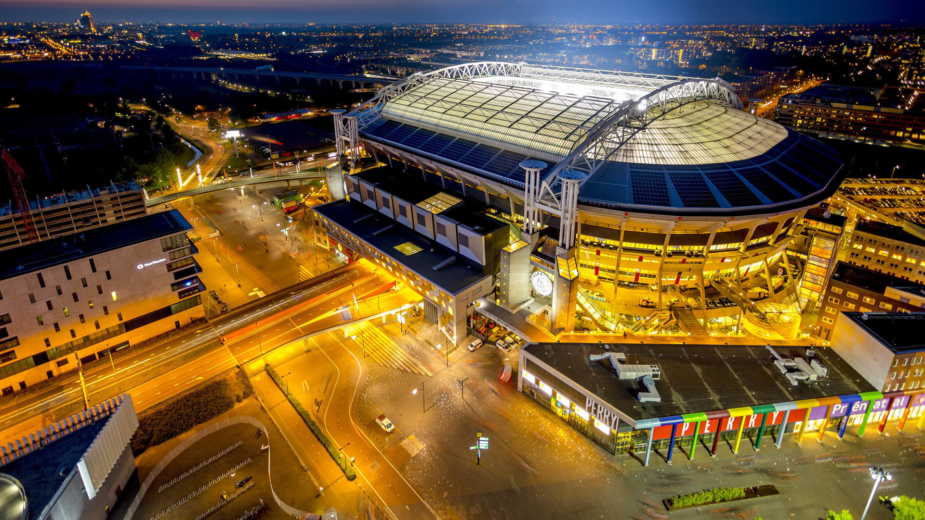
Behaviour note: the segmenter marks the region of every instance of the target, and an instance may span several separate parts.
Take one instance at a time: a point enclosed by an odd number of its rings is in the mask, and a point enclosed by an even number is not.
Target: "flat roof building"
[[[203,317],[202,301],[198,293],[206,289],[196,274],[202,271],[194,259],[197,249],[186,237],[191,227],[178,211],[171,210],[0,252],[0,388],[5,395],[76,368],[75,354],[85,363]]]
[[[691,460],[699,449],[715,453],[721,442],[738,454],[743,439],[757,450],[774,442],[779,447],[789,433],[798,445],[809,431],[821,439],[827,430],[842,437],[849,426],[857,426],[857,435],[863,436],[868,423],[885,424],[887,420],[920,417],[925,409],[925,394],[880,393],[831,348],[701,345],[530,344],[521,350],[517,387],[610,453],[638,453],[648,466],[652,450],[660,450],[670,464],[676,447],[683,447]]]
[[[826,342],[834,341],[833,332],[843,312],[914,312],[922,308],[898,291],[919,291],[925,287],[890,275],[842,262],[838,262],[824,292],[814,334]]]
[[[825,84],[800,93],[792,93],[779,98],[777,108],[777,121],[785,126],[827,137],[879,144],[899,145],[904,143],[925,144],[925,114],[920,110],[907,110],[893,106],[887,106],[866,90],[854,87]]]
[[[883,392],[925,392],[925,336],[925,313],[845,312],[835,326],[832,342],[833,348],[876,388]]]
[[[72,518],[105,518],[111,511],[136,469],[130,441],[139,424],[131,397],[127,394],[123,394],[19,439],[4,439],[5,443],[0,448],[0,509],[6,514],[17,510],[22,512],[22,516],[4,516],[26,520],[38,520]]]
[[[894,277],[919,283],[925,283],[925,240],[908,232],[901,227],[879,222],[861,219],[857,223],[851,237],[848,263],[888,274]]]
[[[484,204],[461,198],[432,187],[414,187],[414,180],[396,173],[393,178],[382,172],[381,180],[390,179],[395,182],[366,183],[360,175],[347,178],[348,200],[330,202],[314,208],[320,224],[315,232],[325,235],[315,240],[343,254],[351,261],[364,257],[388,270],[405,286],[414,290],[424,298],[426,319],[436,324],[454,346],[466,339],[466,309],[477,299],[490,293],[493,287],[493,273],[497,271],[502,247],[508,242],[509,227],[504,223],[479,215],[485,208]]]

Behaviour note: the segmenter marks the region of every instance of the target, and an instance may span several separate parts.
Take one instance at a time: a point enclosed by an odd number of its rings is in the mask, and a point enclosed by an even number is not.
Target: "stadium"
[[[454,66],[405,78],[379,91],[373,98],[349,112],[334,113],[338,153],[351,168],[344,178],[346,199],[319,207],[317,220],[328,236],[318,240],[350,257],[364,256],[400,275],[425,298],[425,315],[452,340],[465,339],[465,318],[478,299],[520,316],[555,337],[579,332],[605,334],[756,335],[776,339],[795,339],[801,312],[823,286],[834,244],[813,244],[806,255],[785,254],[805,226],[804,217],[837,189],[844,165],[837,153],[818,141],[743,111],[741,101],[725,81],[512,63],[488,62]]]

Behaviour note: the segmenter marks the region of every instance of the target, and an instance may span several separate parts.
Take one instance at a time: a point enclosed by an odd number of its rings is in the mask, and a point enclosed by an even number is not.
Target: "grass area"
[[[248,169],[249,165],[249,161],[244,157],[234,157],[234,152],[232,148],[229,152],[225,152],[231,154],[230,158],[226,162],[223,167],[228,172],[233,172]]]
[[[287,391],[285,384],[274,369],[270,365],[266,365],[266,370],[276,384],[283,392],[309,428],[319,441],[326,449],[331,457],[338,465],[342,470],[348,480],[352,481],[356,479],[356,474],[352,466],[348,464],[347,457],[342,457],[336,445],[330,441],[324,433],[321,428],[310,416],[309,412],[303,407],[298,399]]]

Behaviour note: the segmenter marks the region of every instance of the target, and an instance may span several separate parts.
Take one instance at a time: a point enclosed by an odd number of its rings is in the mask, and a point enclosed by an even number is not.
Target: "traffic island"
[[[298,399],[287,391],[285,384],[277,373],[271,366],[267,364],[265,369],[271,378],[285,395],[308,427],[327,451],[331,457],[344,473],[348,481],[352,481],[356,479],[356,474],[351,464],[349,464],[346,457],[341,457],[336,445],[330,441],[324,433],[321,428],[310,416],[309,412],[303,407]]]
[[[780,494],[774,485],[763,485],[763,486],[739,488],[717,488],[689,494],[681,495],[664,500],[663,503],[668,511],[673,511],[696,507],[706,506],[776,495]]]

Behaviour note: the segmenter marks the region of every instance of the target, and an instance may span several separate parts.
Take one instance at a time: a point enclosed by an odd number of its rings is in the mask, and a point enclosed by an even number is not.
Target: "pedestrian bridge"
[[[277,182],[312,179],[324,179],[326,175],[322,172],[312,171],[305,172],[286,174],[274,176],[261,176],[247,177],[218,184],[193,188],[154,197],[146,197],[145,203],[146,207],[150,207],[174,201],[183,198],[252,185]]]

